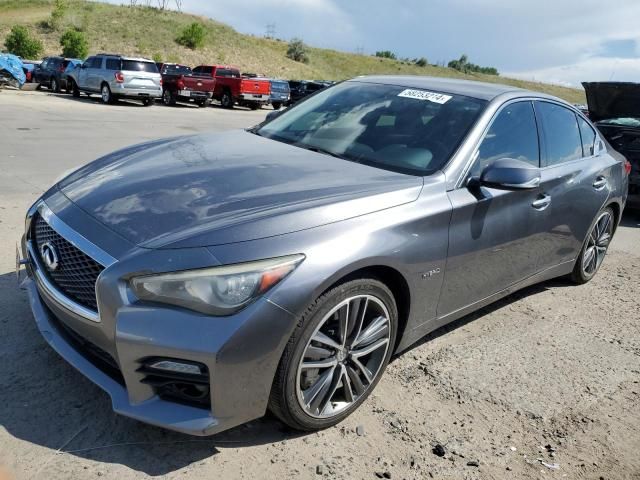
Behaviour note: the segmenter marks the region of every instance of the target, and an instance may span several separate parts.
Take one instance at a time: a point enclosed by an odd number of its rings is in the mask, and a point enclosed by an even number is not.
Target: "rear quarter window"
[[[112,71],[120,70],[120,60],[118,59],[111,59],[111,58],[106,60],[106,69],[109,70],[114,70]]]

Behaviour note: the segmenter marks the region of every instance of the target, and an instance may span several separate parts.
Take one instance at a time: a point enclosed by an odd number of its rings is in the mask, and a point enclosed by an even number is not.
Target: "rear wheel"
[[[606,255],[613,233],[615,218],[612,208],[607,207],[599,213],[589,233],[574,267],[571,278],[575,283],[582,284],[586,283],[592,279],[599,269]]]
[[[73,97],[78,98],[80,97],[80,91],[75,81],[71,80],[72,84],[72,93]]]
[[[60,91],[60,87],[58,82],[56,78],[54,77],[52,77],[50,81],[50,88],[52,92],[59,93]]]
[[[149,107],[154,105],[154,99],[152,98],[146,98],[148,99],[143,99],[142,102],[143,106],[148,107]]]
[[[104,83],[101,88],[101,99],[104,104],[109,104],[113,103],[113,100],[111,91],[109,86],[105,83]]]
[[[348,282],[333,289],[316,300],[301,317],[280,361],[270,396],[269,406],[273,413],[291,427],[302,430],[315,430],[330,427],[340,422],[360,406],[375,387],[388,363],[395,343],[398,321],[397,308],[392,294],[385,285],[375,279],[359,279]]]
[[[233,107],[233,100],[230,92],[229,91],[225,91],[221,99],[221,105],[223,108],[232,109]]]
[[[273,104],[272,102],[272,106],[274,110],[279,110],[282,106],[282,104],[278,102],[274,102]]]
[[[167,106],[172,106],[176,104],[176,100],[175,96],[171,90],[167,89],[165,89],[163,93],[163,103]]]

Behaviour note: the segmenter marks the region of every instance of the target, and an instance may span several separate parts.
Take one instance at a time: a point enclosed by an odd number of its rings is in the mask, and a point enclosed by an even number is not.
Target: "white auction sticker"
[[[405,89],[397,96],[403,97],[429,101],[440,104],[444,104],[448,102],[453,96],[432,92],[421,90],[409,89]]]

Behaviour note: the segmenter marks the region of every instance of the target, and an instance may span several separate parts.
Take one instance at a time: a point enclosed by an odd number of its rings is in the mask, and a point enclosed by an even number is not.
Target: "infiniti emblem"
[[[45,242],[40,247],[40,251],[41,257],[46,266],[49,271],[54,271],[58,268],[59,264],[59,260],[57,252],[53,244],[49,242]]]

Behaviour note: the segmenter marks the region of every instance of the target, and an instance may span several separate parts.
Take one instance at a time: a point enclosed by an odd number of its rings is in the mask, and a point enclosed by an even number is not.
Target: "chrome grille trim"
[[[32,219],[37,212],[48,226],[59,236],[81,252],[105,268],[115,263],[116,259],[101,249],[64,223],[60,218],[56,216],[44,202],[40,201],[30,209],[26,223],[27,237],[28,239],[26,243],[30,258],[35,264],[32,270],[39,286],[44,292],[49,297],[61,306],[73,313],[92,322],[100,322],[99,303],[94,283],[94,289],[97,311],[90,309],[70,298],[53,283],[44,272],[45,267],[40,258],[34,240],[31,236],[32,232]]]

